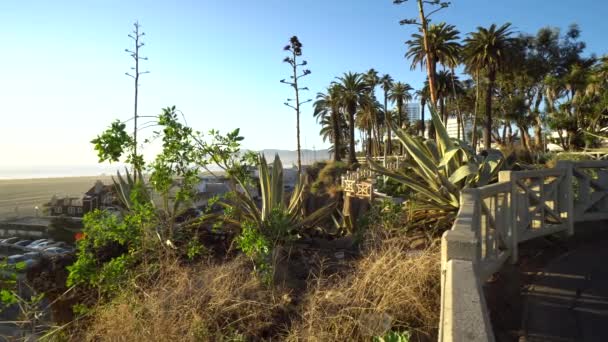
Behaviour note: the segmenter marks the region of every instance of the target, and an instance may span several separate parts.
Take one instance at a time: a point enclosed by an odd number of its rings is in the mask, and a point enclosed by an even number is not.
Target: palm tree
[[[389,92],[393,86],[393,79],[389,74],[385,74],[381,77],[380,81],[384,94],[384,108],[385,118],[387,133],[387,140],[388,142],[385,147],[385,152],[388,156],[392,154],[392,144],[390,120],[390,116],[387,115],[388,111],[388,96]]]
[[[328,151],[334,155],[334,162],[336,154],[341,162],[342,157],[347,153],[345,145],[348,140],[346,136],[348,129],[347,125],[345,120],[339,120],[339,126],[337,132],[334,127],[330,116],[323,116],[319,121],[321,128],[319,134],[322,138],[324,142],[329,140],[332,144],[328,150]],[[341,143],[338,145],[334,144],[337,136]],[[339,112],[339,117],[341,114]]]
[[[373,141],[372,130],[379,120],[378,119],[379,114],[381,110],[380,105],[376,99],[367,94],[361,101],[359,108],[356,114],[357,118],[356,122],[359,128],[365,132],[367,138],[366,140],[367,146],[365,149],[368,156],[372,156]]]
[[[414,96],[420,100],[421,110],[421,121],[420,134],[423,138],[424,136],[426,123],[425,122],[425,109],[427,102],[430,98],[428,82],[426,80],[425,85],[422,89],[416,91]]]
[[[424,35],[417,33],[412,35],[412,39],[405,42],[409,47],[405,57],[412,59],[411,69],[414,70],[418,64],[422,69],[428,63],[430,63],[431,74],[429,76],[429,81],[433,85],[428,89],[433,89],[435,93],[430,95],[431,102],[435,106],[438,99],[436,85],[436,74],[437,63],[447,66],[453,65],[458,59],[459,52],[461,47],[458,42],[459,36],[459,31],[454,28],[456,27],[443,22],[438,24],[433,24],[429,27],[427,40],[428,46],[428,56],[425,51],[424,44]]]
[[[313,105],[314,109],[313,115],[317,118],[318,121],[328,118],[331,125],[331,140],[334,146],[333,150],[334,154],[333,159],[335,161],[341,161],[341,137],[340,122],[342,117],[340,111],[340,105],[341,107],[339,88],[337,84],[333,84],[328,88],[326,93],[319,92]]]
[[[392,101],[396,103],[397,107],[397,121],[399,128],[402,128],[403,114],[403,108],[404,104],[411,100],[412,96],[409,92],[414,89],[407,83],[398,82],[393,85],[390,91],[389,97]],[[403,154],[403,149],[401,145],[400,150],[400,154]]]
[[[379,140],[378,135],[379,137],[378,121],[377,117],[378,113],[375,106],[369,106],[368,110],[371,120],[370,124],[367,128],[368,142],[367,150],[367,154],[371,156],[374,152],[372,150],[374,146],[372,136],[372,129],[377,140]],[[370,103],[376,102],[375,91],[376,86],[380,83],[380,79],[378,73],[375,69],[371,68],[365,73],[363,77],[369,88],[370,99]]]
[[[476,32],[472,32],[465,40],[465,47],[464,51],[465,59],[465,63],[469,69],[478,72],[482,70],[486,72],[488,82],[486,90],[485,109],[486,118],[484,132],[484,146],[487,151],[491,148],[492,114],[492,96],[496,79],[497,73],[505,62],[505,56],[511,41],[510,22],[498,27],[493,23],[489,28],[478,27]]]
[[[356,164],[357,162],[355,150],[355,115],[360,104],[364,103],[368,92],[368,85],[364,80],[362,74],[357,73],[347,72],[341,77],[337,77],[338,92],[340,98],[340,102],[348,117],[349,135],[349,164]]]

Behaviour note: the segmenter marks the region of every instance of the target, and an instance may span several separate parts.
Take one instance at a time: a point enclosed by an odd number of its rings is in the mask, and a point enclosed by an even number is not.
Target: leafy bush
[[[145,252],[144,243],[153,239],[146,239],[145,235],[156,222],[153,207],[149,204],[133,206],[132,210],[122,217],[106,211],[96,210],[84,216],[84,239],[77,241],[78,257],[75,263],[67,268],[70,272],[67,281],[68,286],[77,285],[85,285],[97,289],[103,294],[111,295],[122,286],[128,279],[130,268],[135,265],[139,256]]]
[[[308,179],[314,182],[314,181],[318,179],[320,171],[329,163],[326,161],[315,161],[313,164],[305,168],[305,172],[308,177]]]
[[[311,192],[319,194],[328,193],[332,193],[336,187],[339,187],[340,179],[341,176],[346,173],[349,169],[348,165],[343,162],[329,162],[321,169],[316,180],[312,183],[311,188]]]
[[[381,337],[374,337],[373,341],[376,342],[409,342],[410,340],[410,336],[409,332],[398,332],[390,331],[383,336]]]
[[[579,153],[560,152],[555,154],[547,161],[546,165],[548,168],[552,168],[556,166],[558,161],[566,160],[571,161],[583,161],[592,160],[591,156],[585,154]]]

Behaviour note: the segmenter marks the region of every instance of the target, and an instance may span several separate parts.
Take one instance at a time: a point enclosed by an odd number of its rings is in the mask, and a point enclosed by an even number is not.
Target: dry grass
[[[163,272],[159,282],[146,289],[126,292],[111,303],[100,307],[94,316],[93,320],[83,327],[84,336],[74,337],[71,340],[103,341],[216,341],[221,340],[262,338],[276,334],[278,318],[283,317],[284,309],[288,303],[280,292],[268,290],[251,272],[250,264],[242,257],[219,265],[209,265],[194,268],[173,265]]]
[[[327,277],[320,277],[314,280],[304,305],[301,322],[293,326],[288,340],[322,341],[369,341],[372,336],[383,335],[388,329],[400,331],[408,330],[420,338],[434,339],[438,325],[439,305],[439,257],[437,249],[406,253],[403,244],[394,241],[385,243],[377,249],[371,251],[364,257],[355,263],[353,271],[346,276],[340,275],[331,275]]]
[[[430,340],[436,336],[439,311],[439,257],[437,248],[420,251],[408,251],[402,239],[372,240],[359,259],[350,261],[338,261],[349,265],[340,268],[340,274],[322,271],[332,267],[322,267],[317,276],[309,279],[308,288],[299,293],[272,289],[260,283],[257,277],[251,274],[251,264],[243,257],[219,264],[209,263],[194,267],[173,264],[165,266],[157,282],[126,291],[112,302],[97,308],[92,319],[82,324],[80,336],[74,335],[70,340],[101,341],[248,341],[270,340],[277,341],[369,341],[371,336],[381,335],[389,329],[399,331],[408,330],[414,334],[416,340]]]

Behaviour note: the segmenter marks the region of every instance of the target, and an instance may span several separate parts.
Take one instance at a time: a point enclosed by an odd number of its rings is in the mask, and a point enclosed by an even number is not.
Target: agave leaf
[[[333,202],[315,211],[301,220],[297,225],[299,227],[309,227],[314,226],[330,215],[334,211],[337,203]]]
[[[459,168],[453,173],[452,173],[448,179],[449,181],[453,183],[457,183],[465,178],[470,176],[476,174],[478,170],[478,168],[475,164],[469,163],[464,165],[463,165]]]
[[[446,151],[450,150],[454,145],[454,144],[447,131],[444,124],[435,110],[431,107],[431,115],[434,127],[435,127],[436,134],[438,145],[438,149],[442,157]]]
[[[273,163],[272,178],[271,182],[272,186],[272,207],[275,208],[283,207],[284,190],[283,181],[283,167],[278,154],[275,154],[275,158]]]
[[[256,223],[256,225],[261,226],[264,220],[263,211],[260,211],[255,202],[248,196],[237,191],[236,190],[235,194],[237,201],[244,212],[246,217]],[[219,204],[225,207],[229,207],[233,208],[235,205],[227,203],[220,201]]]
[[[367,159],[371,169],[379,173],[379,174],[387,176],[396,181],[399,182],[429,199],[439,205],[451,205],[452,200],[441,196],[441,194],[434,192],[425,185],[410,177],[409,176],[391,171],[383,167],[379,164],[370,159]]]
[[[429,154],[425,153],[425,148],[408,134],[393,124],[393,128],[394,132],[397,136],[409,154],[415,161],[427,178],[433,178],[437,171],[436,163]]]
[[[304,189],[305,177],[304,175],[300,175],[299,180],[294,189],[291,196],[289,205],[287,209],[289,213],[297,213],[300,211],[301,207]]]
[[[447,165],[456,156],[457,156],[458,152],[462,150],[461,148],[457,147],[458,148],[453,148],[446,152],[441,160],[441,161],[438,166],[439,167],[443,167]]]
[[[437,145],[434,140],[428,140],[424,141],[423,145],[427,150],[430,156],[432,156],[433,160],[437,165],[441,159],[441,157],[438,150]]]

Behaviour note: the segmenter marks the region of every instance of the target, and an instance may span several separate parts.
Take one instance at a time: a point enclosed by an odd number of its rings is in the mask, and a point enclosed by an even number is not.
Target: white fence
[[[464,190],[461,194],[461,206],[452,229],[444,234],[442,241],[442,300],[439,337],[439,341],[451,342],[470,341],[494,341],[484,297],[481,289],[484,282],[501,268],[507,260],[517,261],[519,243],[534,238],[559,233],[570,235],[574,234],[574,222],[591,221],[608,219],[608,161],[585,161],[579,162],[561,161],[556,168],[527,171],[501,171],[498,183],[474,189]]]

